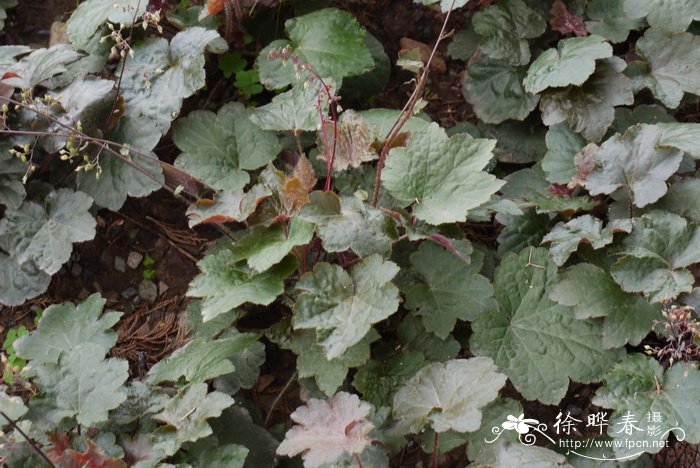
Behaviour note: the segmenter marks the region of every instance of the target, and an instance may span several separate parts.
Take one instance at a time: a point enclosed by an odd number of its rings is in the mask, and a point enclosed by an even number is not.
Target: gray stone
[[[136,269],[139,265],[143,259],[143,255],[137,252],[133,251],[129,253],[127,260],[127,265],[132,269]]]
[[[169,288],[169,287],[165,282],[161,281],[159,281],[158,284],[158,294],[161,295],[165,293]]]
[[[139,285],[139,296],[143,299],[149,302],[154,302],[158,295],[158,289],[156,285],[153,281],[147,280],[143,280]]]
[[[119,272],[124,273],[126,270],[126,264],[125,260],[121,257],[119,256],[115,256],[114,259],[114,269]]]
[[[137,295],[138,291],[136,287],[131,286],[121,292],[121,296],[125,299],[129,299]]]

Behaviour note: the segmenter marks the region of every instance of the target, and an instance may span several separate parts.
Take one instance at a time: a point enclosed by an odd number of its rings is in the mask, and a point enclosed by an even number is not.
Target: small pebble
[[[163,295],[169,288],[169,287],[165,282],[161,281],[159,281],[158,284],[158,293],[159,295]]]
[[[125,260],[121,257],[119,256],[115,256],[114,259],[114,269],[119,272],[124,273],[126,270],[126,264]]]
[[[73,263],[70,270],[71,274],[75,277],[80,277],[83,271],[81,265],[77,263]]]
[[[103,293],[103,290],[100,284],[96,281],[94,281],[92,285],[94,290],[97,292],[102,293]]]
[[[112,258],[108,251],[104,250],[100,255],[99,262],[105,265],[110,265],[112,262]]]
[[[122,290],[121,296],[125,299],[129,299],[137,295],[138,293],[138,289],[132,286],[131,286],[123,291]]]
[[[150,302],[154,302],[156,300],[158,293],[158,289],[156,285],[153,281],[147,280],[143,280],[139,285],[139,296],[143,299]]]
[[[139,265],[143,259],[143,255],[137,252],[133,251],[129,253],[127,260],[127,265],[132,269],[136,269]]]

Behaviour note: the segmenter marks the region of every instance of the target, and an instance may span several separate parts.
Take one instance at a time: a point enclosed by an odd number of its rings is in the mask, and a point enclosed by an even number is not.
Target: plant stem
[[[36,442],[27,435],[5,412],[0,411],[0,413],[8,422],[8,423],[24,437],[33,449],[53,468],[55,468],[55,465],[41,449],[36,443]]]
[[[274,411],[277,405],[294,380],[295,380],[299,371],[295,371],[282,389],[274,400],[266,416],[264,423],[264,427],[268,427],[269,422]]]
[[[433,449],[431,459],[431,468],[437,468],[438,451],[439,434],[436,430],[434,433],[433,445]]]
[[[381,175],[389,149],[398,135],[401,129],[412,115],[416,104],[422,94],[433,59],[441,42],[446,36],[445,32],[450,16],[455,4],[455,0],[453,0],[443,22],[441,30],[427,62],[412,94],[395,122],[389,132],[381,149],[379,159],[377,164],[374,188],[372,199],[372,205],[376,207],[378,203],[381,186]]]
[[[363,465],[357,453],[353,453],[353,457],[358,466],[358,468],[363,468]]]

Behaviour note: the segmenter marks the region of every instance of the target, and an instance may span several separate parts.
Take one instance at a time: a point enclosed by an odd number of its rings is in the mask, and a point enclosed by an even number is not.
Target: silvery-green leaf
[[[146,10],[148,3],[140,0],[88,0],[79,4],[69,19],[66,24],[66,33],[74,46],[78,49],[83,49],[102,24],[108,21],[116,25],[127,27],[131,25],[134,19],[138,20]]]

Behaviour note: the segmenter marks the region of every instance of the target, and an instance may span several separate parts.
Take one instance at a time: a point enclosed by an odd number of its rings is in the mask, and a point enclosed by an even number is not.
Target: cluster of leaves
[[[284,34],[260,51],[254,69],[271,100],[258,108],[243,100],[178,117],[183,101],[205,85],[206,52],[222,53],[227,49],[211,22],[193,25],[200,12],[173,14],[184,29],[168,39],[128,28],[154,21],[143,2],[131,0],[87,0],[76,9],[66,27],[71,44],[32,51],[22,46],[0,47],[6,137],[0,144],[0,202],[7,207],[0,222],[0,302],[14,306],[42,293],[71,254],[72,245],[95,236],[93,205],[118,210],[128,196],[145,196],[164,184],[163,168],[152,150],[168,131],[180,153],[170,171],[196,178],[207,196],[188,208],[189,225],[235,223],[240,228],[207,251],[186,294],[195,299],[186,314],[192,340],[139,379],[128,379],[128,362],[107,355],[116,342],[117,312],[102,312],[105,300],[93,295],[77,306],[67,303],[49,307],[35,330],[12,343],[16,356],[27,363],[19,376],[37,391],[27,405],[17,397],[0,394],[0,404],[17,424],[1,451],[8,463],[41,463],[19,428],[42,445],[51,461],[100,461],[111,465],[272,466],[276,455],[302,455],[304,466],[384,466],[411,434],[419,434],[424,451],[438,453],[466,443],[468,459],[476,466],[511,466],[536,462],[563,465],[575,461],[549,449],[512,444],[518,434],[505,434],[495,445],[484,442],[491,428],[522,412],[521,403],[498,394],[508,380],[524,399],[557,406],[572,382],[601,384],[591,403],[611,411],[609,437],[646,438],[614,430],[628,413],[659,412],[671,433],[700,444],[700,373],[692,360],[697,333],[679,333],[675,324],[656,332],[672,344],[673,362],[633,352],[676,302],[684,304],[682,322],[696,324],[691,314],[700,293],[691,267],[700,261],[700,215],[695,202],[700,193],[695,159],[700,158],[700,125],[689,122],[687,107],[697,105],[700,83],[695,2],[503,0],[481,8],[463,8],[468,1],[416,0],[445,12],[471,14],[468,28],[456,34],[448,48],[453,58],[467,63],[462,90],[479,120],[445,130],[427,117],[388,109],[342,110],[338,95],[368,97],[384,87],[390,66],[381,44],[348,13],[334,8],[308,9],[284,22]],[[280,319],[263,332],[266,342],[293,353],[304,404],[291,415],[295,427],[271,436],[240,391],[253,387],[266,354],[261,335],[237,332],[236,321],[255,312]],[[503,225],[494,245],[469,234],[468,224]],[[99,76],[115,46],[121,61],[114,80]],[[225,74],[245,71],[228,56],[219,63]],[[606,456],[639,455],[622,443]]]

